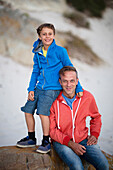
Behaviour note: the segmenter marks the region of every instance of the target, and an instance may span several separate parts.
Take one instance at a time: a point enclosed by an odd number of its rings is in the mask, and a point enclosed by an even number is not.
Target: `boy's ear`
[[[61,85],[61,79],[59,77],[59,82]]]
[[[39,35],[39,39],[42,40],[40,36]]]

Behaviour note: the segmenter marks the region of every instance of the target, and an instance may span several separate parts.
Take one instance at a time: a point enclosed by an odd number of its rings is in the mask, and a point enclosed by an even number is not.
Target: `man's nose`
[[[70,86],[70,81],[68,81],[67,84],[67,86]]]

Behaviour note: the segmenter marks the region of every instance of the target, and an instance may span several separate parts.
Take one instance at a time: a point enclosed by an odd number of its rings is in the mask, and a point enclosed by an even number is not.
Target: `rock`
[[[52,148],[50,153],[46,154],[41,154],[36,152],[36,150],[38,146],[31,148],[19,148],[15,146],[6,146],[4,147],[0,147],[0,170],[38,170],[36,169],[41,170],[69,170],[69,169],[66,164],[62,162],[62,161],[57,154]],[[113,168],[113,156],[110,155],[103,152],[107,159],[108,159],[109,165],[110,166],[109,170],[112,170]],[[96,170],[95,169],[92,165],[90,165],[85,161],[83,161],[84,169],[92,170]]]
[[[3,170],[28,170],[26,169],[33,170],[46,170],[51,168],[51,163],[52,165],[51,159],[49,154],[39,154],[35,152],[36,148],[37,147],[31,148],[18,148],[15,146],[9,146],[7,147],[1,147],[0,150],[0,169]]]
[[[19,148],[15,146],[8,146],[4,147],[0,147],[0,170],[38,170],[36,169],[41,170],[69,170],[69,169],[65,163],[63,162],[62,161],[54,150],[52,149],[50,153],[48,154],[41,154],[36,152],[35,150],[36,150],[38,146],[37,146],[33,148]],[[89,165],[88,163],[84,162],[84,166],[86,170]]]

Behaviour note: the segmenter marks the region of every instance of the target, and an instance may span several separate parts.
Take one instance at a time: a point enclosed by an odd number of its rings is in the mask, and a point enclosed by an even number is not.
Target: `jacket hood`
[[[38,40],[34,42],[33,47],[33,48],[32,52],[35,53],[41,51],[43,44],[41,40],[39,38]]]
[[[43,45],[42,41],[38,38],[38,40],[34,42],[33,47],[32,53],[33,51],[33,53],[40,52],[43,46]],[[55,43],[55,40],[53,40],[52,45],[51,43],[50,48],[54,47]]]

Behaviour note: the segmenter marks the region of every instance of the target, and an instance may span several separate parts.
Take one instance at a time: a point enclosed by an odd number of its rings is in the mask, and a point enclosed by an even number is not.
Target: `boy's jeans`
[[[80,157],[84,159],[88,162],[92,164],[97,170],[109,170],[109,165],[107,160],[103,153],[101,151],[98,145],[95,145],[87,146],[87,139],[83,140],[80,144],[86,147],[86,153],[83,155],[79,157],[72,149],[68,147],[57,142],[53,142],[53,146],[56,151],[62,160],[67,164],[70,169],[71,170],[83,170],[84,168],[82,164],[82,162],[80,158]]]

